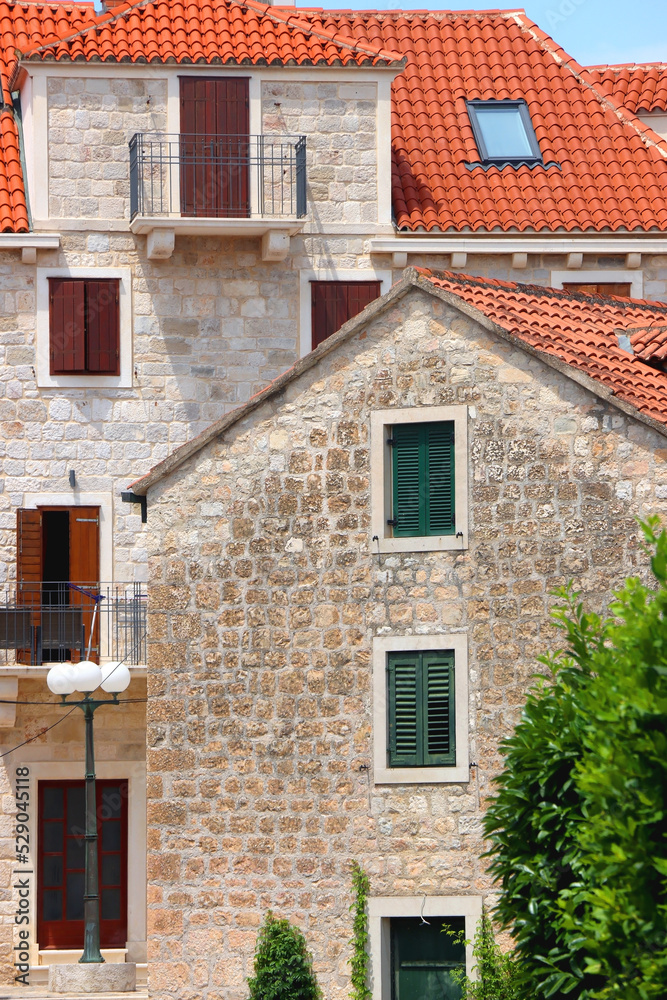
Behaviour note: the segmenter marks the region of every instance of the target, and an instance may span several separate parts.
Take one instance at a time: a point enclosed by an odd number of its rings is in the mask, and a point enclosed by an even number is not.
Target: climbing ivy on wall
[[[349,961],[351,968],[351,978],[352,992],[348,995],[354,1000],[371,1000],[372,994],[368,986],[368,919],[366,906],[370,885],[368,877],[359,863],[355,860],[352,865],[352,885],[354,893],[354,900],[349,910],[354,913],[352,945],[353,951],[352,956]]]

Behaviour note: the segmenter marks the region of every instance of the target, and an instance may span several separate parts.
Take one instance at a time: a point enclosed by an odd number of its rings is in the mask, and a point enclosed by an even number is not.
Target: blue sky
[[[660,61],[667,62],[667,0],[545,0],[525,0],[515,5],[520,7],[578,61],[588,65],[604,63]],[[312,0],[312,5],[333,9],[347,8],[360,9],[445,9],[445,3],[435,5],[432,0],[395,0],[383,3],[379,0],[337,0]],[[470,0],[466,2],[451,2],[446,8],[452,10],[488,9],[494,6],[492,2],[482,3]],[[297,0],[298,6],[310,6],[309,0]],[[512,3],[498,3],[498,7],[512,9]]]

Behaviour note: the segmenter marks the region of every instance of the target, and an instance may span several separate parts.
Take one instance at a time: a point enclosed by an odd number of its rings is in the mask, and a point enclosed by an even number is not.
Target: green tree
[[[515,939],[520,969],[521,996],[536,998],[568,996],[580,1000],[656,1000],[667,995],[667,534],[658,532],[657,518],[641,525],[650,546],[654,585],[651,589],[632,577],[614,597],[607,619],[586,612],[570,587],[560,593],[564,603],[553,614],[566,639],[566,648],[544,659],[553,676],[530,693],[516,732],[504,743],[505,769],[499,780],[499,792],[486,814],[485,829],[492,842],[490,867],[503,890],[496,914]]]
[[[290,924],[288,920],[275,918],[270,910],[259,932],[256,946],[254,966],[254,977],[248,980],[250,991],[249,1000],[321,1000],[321,993],[312,966],[312,959],[307,950],[305,939],[298,928]]]

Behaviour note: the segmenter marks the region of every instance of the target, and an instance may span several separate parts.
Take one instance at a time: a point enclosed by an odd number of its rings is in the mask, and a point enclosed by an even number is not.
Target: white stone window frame
[[[62,268],[36,268],[36,299],[37,303],[36,334],[37,385],[40,388],[131,388],[133,384],[132,303],[132,270],[128,268],[96,268],[75,266]],[[117,279],[119,283],[119,326],[120,374],[116,376],[91,374],[75,375],[50,375],[49,278],[99,279]]]
[[[469,693],[468,670],[468,639],[466,633],[456,632],[433,633],[403,636],[377,636],[373,638],[372,677],[373,701],[372,705],[373,763],[373,784],[407,785],[412,784],[460,784],[470,781],[469,756]],[[456,766],[390,768],[387,761],[388,739],[387,668],[387,655],[394,652],[425,652],[429,651],[454,651],[455,718],[456,740]]]
[[[371,550],[380,553],[446,551],[462,551],[468,548],[468,407],[464,405],[446,406],[420,406],[371,411]],[[455,516],[456,534],[393,538],[387,522],[392,502],[392,465],[391,446],[387,443],[390,428],[396,424],[438,422],[453,421],[455,429]]]
[[[564,284],[571,283],[585,284],[610,283],[631,283],[630,294],[632,298],[640,299],[644,297],[643,287],[644,283],[642,270],[603,270],[571,269],[569,270],[551,270],[551,286],[556,289],[563,290]]]
[[[465,940],[472,942],[482,913],[482,895],[450,895],[436,896],[420,895],[416,896],[377,896],[368,898],[369,930],[369,940],[372,1000],[391,1000],[391,977],[390,922],[393,917],[423,917],[427,920],[431,917],[463,917],[465,921]],[[466,945],[466,974],[473,980],[477,978],[475,973],[472,943]]]
[[[380,297],[388,292],[392,285],[392,269],[379,269],[371,266],[366,268],[344,268],[306,269],[300,271],[300,331],[299,344],[300,358],[312,352],[312,313],[311,282],[316,281],[328,281],[355,282],[380,281]]]
[[[96,777],[101,780],[128,780],[128,839],[127,904],[128,932],[126,962],[146,963],[147,946],[146,889],[146,767],[142,761],[96,761]],[[30,866],[30,921],[26,928],[30,933],[29,944],[31,956],[30,966],[49,965],[49,958],[62,962],[68,956],[70,961],[78,961],[69,949],[40,951],[37,936],[37,891],[38,829],[38,782],[50,780],[78,780],[84,777],[84,759],[74,762],[42,760],[32,754],[39,750],[43,753],[44,748],[36,748],[32,753],[25,751],[16,767],[29,767],[30,810],[29,814]],[[14,793],[16,776],[14,771],[10,777]],[[15,944],[19,943],[17,933],[20,927],[15,927]],[[114,953],[119,949],[102,949]]]

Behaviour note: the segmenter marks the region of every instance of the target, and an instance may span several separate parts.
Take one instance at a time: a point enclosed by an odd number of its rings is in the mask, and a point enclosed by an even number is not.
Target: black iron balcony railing
[[[15,586],[0,591],[0,664],[18,663],[36,665],[54,662],[78,661],[89,657],[96,662],[102,660],[122,660],[129,666],[146,663],[146,625],[147,585],[139,583],[113,584],[42,581],[19,581]]]
[[[238,219],[295,217],[302,218],[306,215],[306,136],[270,134],[253,136],[138,133],[130,140],[130,189],[131,217],[171,216]]]

